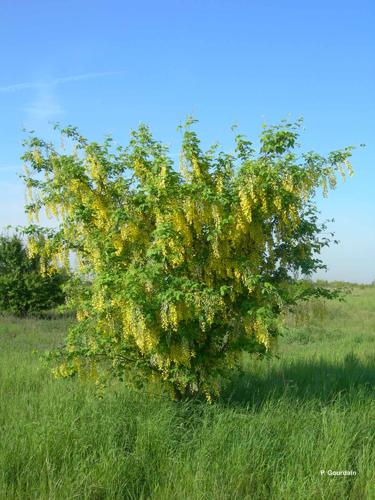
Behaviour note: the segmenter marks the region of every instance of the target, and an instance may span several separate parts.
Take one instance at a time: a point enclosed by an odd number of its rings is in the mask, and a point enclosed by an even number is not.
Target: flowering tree
[[[291,295],[291,286],[297,273],[309,275],[323,266],[318,253],[329,241],[325,235],[325,225],[319,225],[314,197],[317,188],[335,188],[337,172],[344,176],[350,165],[351,147],[322,156],[312,152],[300,154],[297,142],[301,122],[265,127],[260,136],[260,147],[257,153],[251,142],[237,134],[234,153],[219,152],[217,146],[202,152],[197,134],[191,127],[193,120],[188,120],[184,130],[179,170],[175,169],[166,147],[154,139],[146,126],[142,125],[132,135],[128,147],[116,147],[108,137],[102,145],[88,141],[74,128],[61,129],[62,136],[73,146],[69,153],[32,136],[28,141],[23,158],[29,166],[24,179],[32,195],[26,210],[35,218],[41,209],[58,218],[59,224],[55,230],[45,230],[32,223],[28,229],[30,253],[39,253],[42,262],[69,265],[69,251],[76,256],[70,299],[76,305],[78,322],[70,331],[63,354],[64,361],[55,371],[62,376],[69,376],[103,360],[102,365],[129,381],[148,379],[161,382],[172,390],[175,397],[203,393],[208,399],[218,394],[221,377],[237,364],[243,351],[263,356],[270,352],[278,335],[280,314],[290,302],[303,298],[304,293]]]

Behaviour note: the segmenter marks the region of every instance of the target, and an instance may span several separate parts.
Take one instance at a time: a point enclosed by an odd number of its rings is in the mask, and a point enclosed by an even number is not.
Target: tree
[[[305,297],[306,291],[290,293],[297,273],[307,276],[324,266],[319,257],[320,250],[329,243],[325,224],[319,224],[314,197],[317,188],[334,188],[338,171],[343,177],[350,166],[351,147],[332,152],[326,158],[313,152],[300,153],[297,142],[301,121],[263,128],[259,152],[243,135],[237,135],[235,150],[231,153],[220,152],[215,145],[204,153],[190,118],[184,130],[179,172],[175,169],[166,147],[153,138],[147,126],[143,125],[133,132],[128,147],[115,147],[110,137],[102,145],[88,141],[73,127],[62,129],[61,134],[73,147],[72,151],[60,151],[52,144],[31,136],[24,157],[30,169],[25,176],[26,185],[36,193],[26,209],[33,218],[41,208],[59,217],[59,228],[48,234],[36,225],[29,228],[31,252],[38,251],[42,259],[68,262],[68,251],[74,251],[78,261],[71,299],[78,309],[78,324],[71,329],[63,355],[65,360],[56,371],[65,377],[103,360],[105,366],[128,381],[149,380],[160,381],[172,390],[175,397],[205,394],[208,399],[218,394],[222,377],[238,364],[242,352],[248,352],[260,357],[269,355],[279,332],[279,318],[286,306]],[[317,288],[315,294],[328,292]],[[89,278],[92,286],[84,285]]]
[[[55,271],[47,275],[40,272],[40,259],[36,255],[30,258],[20,236],[16,234],[12,236],[0,235],[0,311],[14,314],[19,316],[23,316],[30,313],[38,313],[41,311],[52,308],[63,303],[65,298],[62,288],[62,286],[66,279],[64,271]]]

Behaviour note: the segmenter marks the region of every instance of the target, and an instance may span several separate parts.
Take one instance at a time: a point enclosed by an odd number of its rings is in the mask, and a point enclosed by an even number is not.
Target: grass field
[[[375,286],[356,286],[345,302],[315,302],[301,308],[286,319],[291,329],[279,342],[279,359],[260,362],[245,360],[245,374],[232,380],[219,402],[211,405],[202,402],[174,403],[163,397],[152,397],[117,385],[107,391],[103,399],[98,399],[93,386],[88,383],[52,379],[49,368],[40,362],[39,352],[61,343],[67,324],[67,319],[42,320],[2,318],[0,327],[0,499],[203,499],[375,499]],[[329,471],[353,470],[356,476],[330,476]]]

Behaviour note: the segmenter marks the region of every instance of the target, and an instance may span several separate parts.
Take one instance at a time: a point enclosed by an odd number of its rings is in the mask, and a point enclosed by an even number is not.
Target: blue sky
[[[205,146],[218,140],[226,150],[232,145],[230,127],[234,122],[250,138],[256,138],[263,122],[274,123],[285,117],[304,117],[306,130],[302,138],[303,147],[323,153],[346,145],[365,143],[367,148],[355,150],[353,158],[354,177],[338,187],[327,200],[317,199],[323,218],[335,218],[332,227],[341,243],[325,251],[323,257],[329,267],[327,278],[371,283],[375,278],[375,30],[375,3],[371,0],[263,1],[259,0],[173,1],[46,1],[2,0],[0,10],[0,51],[2,66],[0,77],[0,121],[1,143],[0,170],[0,226],[24,223],[24,190],[15,173],[21,171],[22,127],[35,129],[41,136],[48,136],[51,122],[77,125],[87,138],[99,140],[110,132],[119,143],[128,141],[130,130],[142,122],[148,123],[157,138],[170,145],[172,154],[177,155],[180,137],[175,128],[192,112],[200,121],[198,129]]]

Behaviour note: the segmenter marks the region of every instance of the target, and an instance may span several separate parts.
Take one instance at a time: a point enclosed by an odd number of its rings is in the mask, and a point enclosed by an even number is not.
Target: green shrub
[[[40,268],[40,258],[37,256],[29,257],[26,248],[18,234],[11,236],[0,235],[0,311],[17,315],[22,316],[35,313],[52,308],[64,302],[64,294],[62,286],[66,279],[66,272],[56,270],[48,274],[42,274]]]
[[[313,153],[298,153],[299,123],[285,123],[264,129],[260,137],[261,148],[257,153],[250,142],[238,134],[234,153],[218,152],[215,147],[202,151],[198,136],[190,127],[191,119],[183,135],[180,172],[176,171],[165,147],[153,138],[148,128],[143,125],[133,132],[129,146],[116,148],[108,138],[103,145],[89,142],[73,128],[62,130],[63,134],[74,147],[71,153],[32,136],[27,143],[27,150],[23,158],[31,169],[25,176],[26,186],[34,192],[27,209],[36,221],[40,208],[59,218],[60,224],[56,231],[47,233],[36,226],[30,227],[29,249],[45,258],[52,258],[69,263],[67,256],[71,250],[77,254],[77,278],[74,293],[78,322],[70,332],[65,353],[66,360],[56,372],[63,376],[69,376],[87,366],[87,361],[92,360],[91,372],[96,373],[97,360],[105,359],[113,370],[126,380],[143,379],[160,382],[170,388],[178,399],[183,395],[205,394],[208,399],[219,392],[221,378],[237,365],[244,351],[260,356],[268,355],[279,333],[279,317],[285,306],[306,296],[306,292],[290,286],[298,273],[308,275],[325,266],[318,257],[321,249],[329,243],[325,225],[319,223],[314,199],[316,188],[335,188],[337,174],[351,173],[351,147],[333,152],[326,157]],[[79,286],[82,276],[92,280],[92,287]]]

